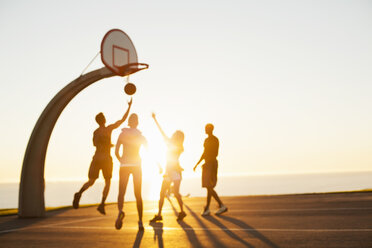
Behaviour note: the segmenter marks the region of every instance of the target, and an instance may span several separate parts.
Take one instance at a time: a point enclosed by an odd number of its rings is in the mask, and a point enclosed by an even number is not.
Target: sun
[[[144,134],[148,142],[148,146],[140,149],[140,154],[142,161],[142,177],[145,182],[149,184],[150,190],[145,197],[150,200],[158,199],[161,185],[162,183],[163,177],[159,170],[159,165],[162,169],[164,174],[165,164],[166,148],[163,140],[160,136],[153,132],[145,133]]]

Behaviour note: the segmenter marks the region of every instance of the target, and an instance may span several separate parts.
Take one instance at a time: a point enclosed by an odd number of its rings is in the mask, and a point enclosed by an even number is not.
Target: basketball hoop
[[[136,50],[133,43],[129,37],[126,33],[118,29],[113,29],[108,31],[104,37],[101,44],[101,59],[104,65],[109,69],[116,74],[120,76],[127,76],[137,72],[141,70],[147,69],[150,65],[143,63],[138,63],[138,59]]]

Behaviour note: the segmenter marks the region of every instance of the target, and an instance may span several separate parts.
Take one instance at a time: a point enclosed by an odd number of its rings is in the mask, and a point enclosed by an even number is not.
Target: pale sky
[[[19,180],[25,149],[34,125],[44,108],[57,92],[77,77],[100,49],[101,40],[106,32],[113,28],[122,29],[132,38],[140,61],[150,64],[150,69],[132,76],[131,80],[137,87],[132,110],[140,116],[140,128],[149,141],[152,157],[161,162],[165,156],[161,138],[151,118],[151,112],[156,111],[160,123],[170,136],[177,128],[185,132],[185,151],[180,160],[186,176],[201,175],[192,173],[192,168],[202,154],[205,124],[211,121],[215,126],[215,134],[220,140],[219,175],[244,174],[273,174],[359,171],[372,171],[372,1],[366,1],[193,1],[16,1],[2,0],[0,4],[0,66],[1,70],[0,93],[1,105],[0,182]],[[46,180],[85,179],[93,153],[92,134],[97,125],[93,119],[98,112],[104,112],[109,123],[119,120],[126,109],[126,102],[130,98],[123,93],[125,79],[118,77],[99,81],[82,92],[67,106],[57,123],[50,141],[46,163]],[[87,72],[104,66],[98,57]],[[144,170],[151,171],[154,166],[148,160]],[[112,142],[116,142],[119,130],[113,133]],[[114,159],[116,171],[119,163]]]

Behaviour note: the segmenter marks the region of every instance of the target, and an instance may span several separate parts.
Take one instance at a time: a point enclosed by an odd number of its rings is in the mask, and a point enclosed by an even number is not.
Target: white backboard
[[[120,75],[120,68],[128,64],[138,63],[137,53],[133,44],[131,40],[128,35],[124,32],[118,29],[113,29],[108,31],[104,37],[101,44],[101,57],[103,64],[116,74]]]

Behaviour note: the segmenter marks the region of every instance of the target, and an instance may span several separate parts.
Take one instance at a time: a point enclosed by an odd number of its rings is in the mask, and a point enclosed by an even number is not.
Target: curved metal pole
[[[81,91],[88,86],[101,79],[111,77],[116,75],[104,66],[103,68],[93,71],[79,77],[66,86],[51,100],[42,113],[37,122],[34,128],[28,143],[23,162],[19,192],[19,202],[18,213],[19,217],[41,217],[45,215],[44,188],[45,188],[44,175],[44,166],[47,149],[50,137],[56,122],[66,105]]]

